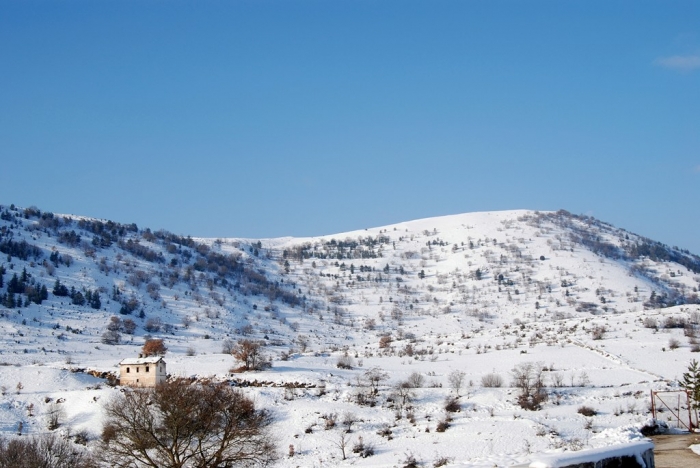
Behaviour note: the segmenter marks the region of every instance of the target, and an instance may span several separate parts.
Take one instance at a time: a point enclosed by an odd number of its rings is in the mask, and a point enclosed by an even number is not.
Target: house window
[[[130,369],[128,366],[126,369],[126,373],[130,373]]]
[[[145,372],[149,372],[149,366],[146,366],[145,368]]]
[[[138,373],[140,369],[139,368],[138,366],[136,369],[137,374]]]

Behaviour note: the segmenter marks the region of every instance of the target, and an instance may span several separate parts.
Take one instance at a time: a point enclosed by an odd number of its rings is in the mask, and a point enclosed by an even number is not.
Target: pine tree
[[[65,285],[61,284],[60,280],[57,279],[54,285],[53,292],[55,296],[63,297],[68,296],[69,293],[67,288]]]
[[[7,290],[8,294],[20,293],[24,291],[20,287],[20,282],[18,277],[16,273],[15,272],[12,277],[8,283]]]
[[[688,393],[691,400],[691,405],[695,410],[700,409],[700,365],[696,360],[692,360],[688,368],[688,372],[684,373],[680,384]]]
[[[91,298],[89,301],[90,307],[94,309],[100,309],[101,305],[101,302],[99,294],[96,290],[92,294]]]

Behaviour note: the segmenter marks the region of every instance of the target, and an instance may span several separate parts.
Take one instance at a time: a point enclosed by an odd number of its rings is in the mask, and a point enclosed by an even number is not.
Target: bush
[[[597,411],[590,407],[584,405],[584,406],[579,407],[577,411],[578,413],[584,416],[590,417],[594,416],[598,414]]]
[[[433,463],[433,468],[438,468],[446,465],[452,462],[454,458],[443,456],[437,455]]]
[[[118,331],[112,330],[107,330],[102,334],[101,339],[101,343],[109,345],[115,345],[120,343],[121,339],[121,335]]]
[[[503,379],[499,374],[491,373],[490,374],[484,375],[481,380],[482,387],[489,388],[500,388],[503,384]]]
[[[441,433],[446,431],[449,426],[449,422],[445,421],[447,420],[443,420],[439,422],[438,423],[436,427],[436,432],[440,432]]]
[[[27,438],[23,437],[10,440],[0,439],[0,467],[24,468],[44,467],[55,468],[89,468],[97,466],[86,451],[65,439],[52,434],[46,434],[41,436]]]
[[[602,340],[606,332],[607,331],[605,326],[595,326],[591,332],[593,341],[594,340]]]
[[[458,401],[457,398],[452,397],[448,397],[445,401],[444,409],[448,412],[458,412],[461,410],[461,406]]]
[[[160,318],[156,317],[157,318],[151,318],[147,320],[144,326],[145,331],[149,333],[155,333],[160,331],[162,327],[163,326],[162,321]]]
[[[348,355],[346,354],[344,355],[339,357],[337,361],[336,366],[337,368],[346,369],[351,369],[354,367],[354,363],[352,358]]]
[[[365,458],[374,455],[375,451],[374,446],[370,444],[365,444],[362,437],[360,436],[357,442],[353,445],[352,450],[353,453],[359,454],[360,457]]]

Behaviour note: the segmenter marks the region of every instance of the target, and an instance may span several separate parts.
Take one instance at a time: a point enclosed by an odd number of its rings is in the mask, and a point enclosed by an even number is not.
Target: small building
[[[126,385],[138,387],[153,387],[165,381],[167,376],[166,369],[166,364],[161,356],[141,357],[137,358],[130,358],[122,360],[119,365],[120,369],[120,385]]]

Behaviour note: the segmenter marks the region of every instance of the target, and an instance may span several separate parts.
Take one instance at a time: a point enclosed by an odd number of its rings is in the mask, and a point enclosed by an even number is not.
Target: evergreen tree
[[[50,255],[49,260],[53,263],[55,267],[58,267],[59,261],[59,255],[57,251],[53,251]]]
[[[91,308],[96,309],[100,309],[101,307],[101,302],[99,294],[96,290],[94,293],[93,291],[91,298],[89,302]]]
[[[680,384],[688,392],[691,402],[691,407],[697,410],[700,409],[700,365],[696,360],[692,360],[688,368],[688,372],[684,373]]]
[[[7,290],[8,294],[20,293],[23,292],[23,288],[21,287],[19,279],[16,273],[12,275],[12,277],[8,283]]]
[[[85,298],[82,293],[78,291],[72,296],[72,304],[76,305],[81,306],[85,304]]]
[[[68,296],[69,292],[66,286],[61,283],[60,280],[57,279],[54,285],[53,292],[55,296],[63,297]]]

